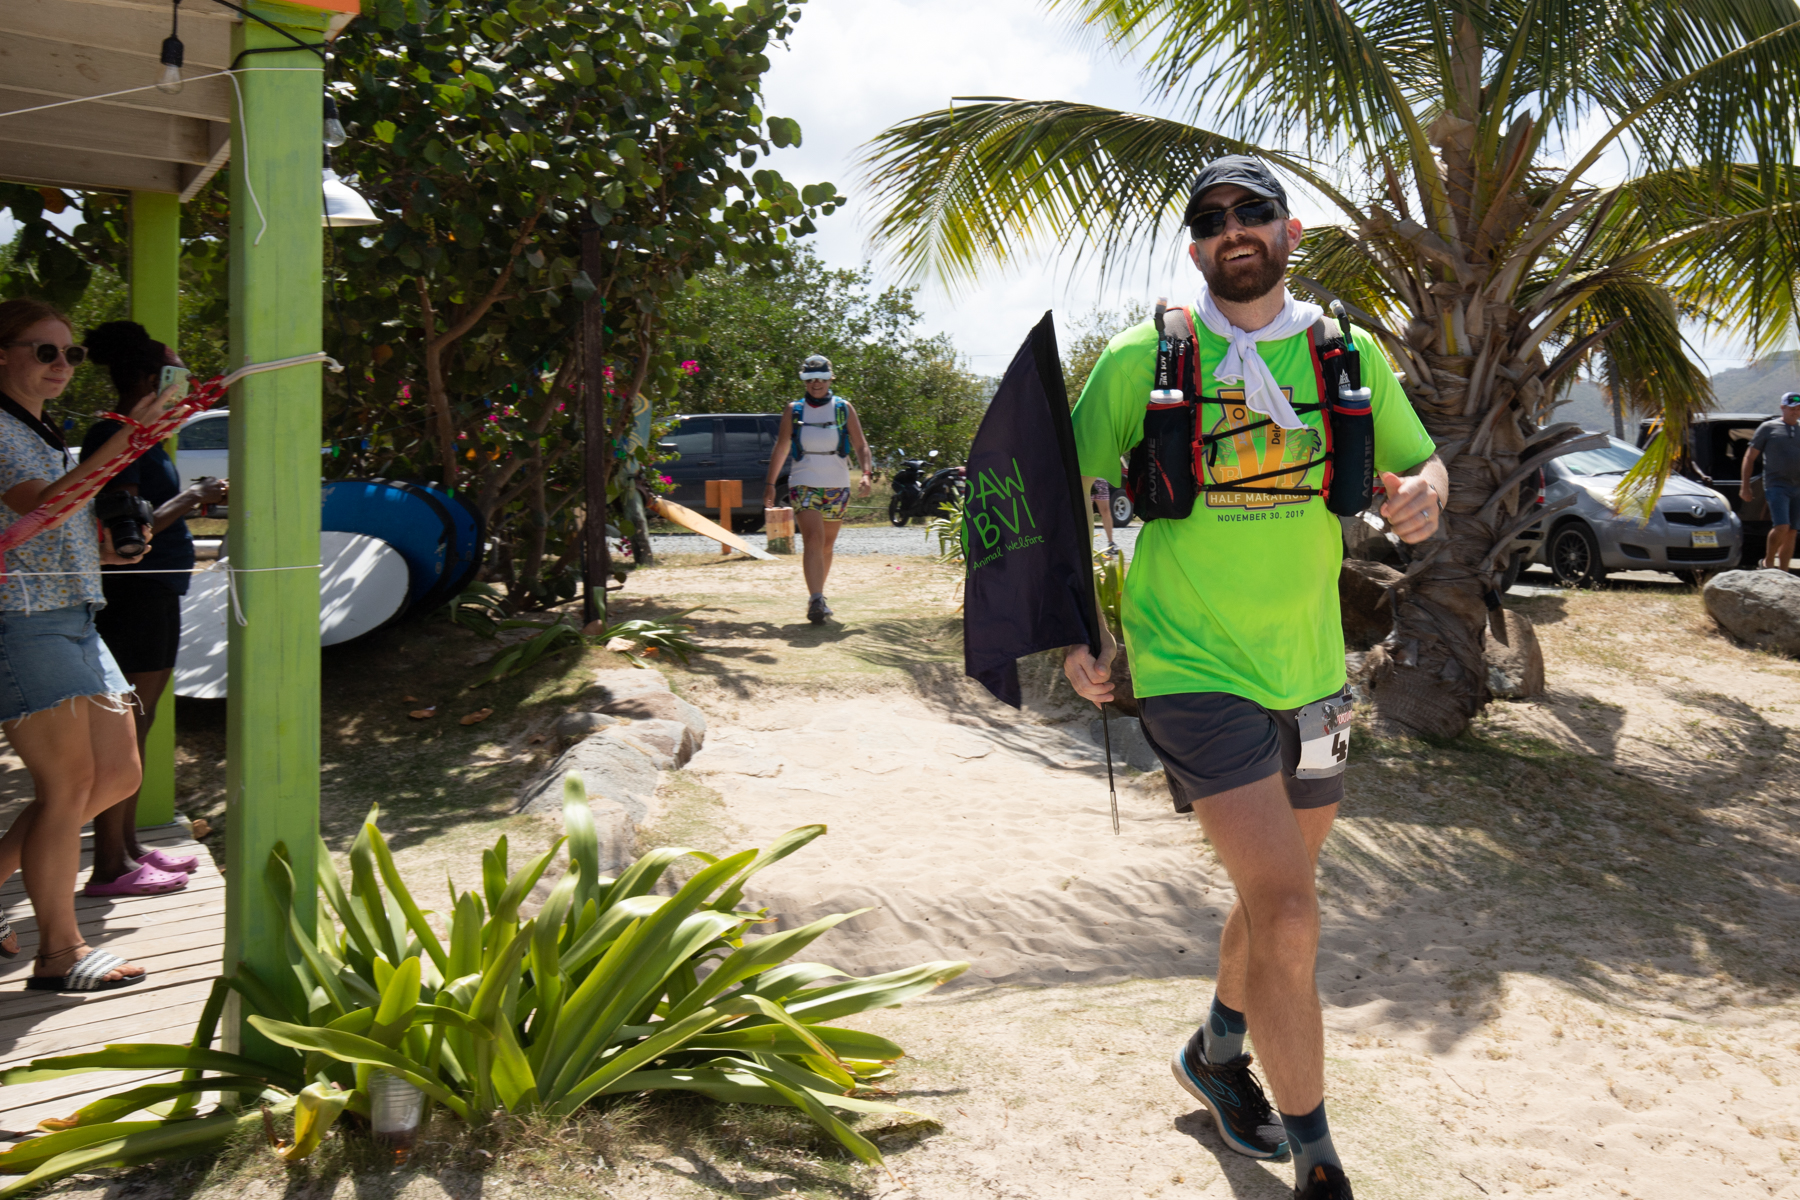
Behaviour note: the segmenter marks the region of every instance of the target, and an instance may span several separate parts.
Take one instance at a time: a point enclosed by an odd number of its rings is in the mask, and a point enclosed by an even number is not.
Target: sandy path
[[[1648,673],[1566,655],[1547,702],[1496,708],[1480,727],[1482,757],[1467,761],[1413,744],[1367,745],[1349,780],[1350,803],[1322,863],[1324,925],[1320,959],[1334,1131],[1364,1197],[1621,1196],[1658,1200],[1767,1196],[1800,1200],[1799,885],[1793,854],[1797,799],[1794,675],[1781,664],[1712,646]],[[1081,722],[1029,725],[995,703],[883,692],[766,700],[718,718],[694,777],[719,792],[733,845],[755,845],[806,821],[830,824],[830,835],[767,875],[758,898],[790,925],[859,906],[875,908],[815,945],[809,956],[864,974],[933,959],[970,959],[970,974],[935,997],[861,1021],[909,1047],[896,1093],[943,1124],[898,1131],[886,1142],[896,1177],[873,1194],[894,1197],[1287,1197],[1292,1169],[1232,1156],[1169,1076],[1167,1062],[1210,996],[1216,933],[1231,900],[1229,885],[1190,822],[1171,813],[1158,774],[1121,782],[1122,835],[1111,834],[1103,768]],[[1537,758],[1493,756],[1524,734]],[[1734,829],[1746,854],[1731,861],[1719,849]],[[1594,640],[1576,624],[1545,639]]]

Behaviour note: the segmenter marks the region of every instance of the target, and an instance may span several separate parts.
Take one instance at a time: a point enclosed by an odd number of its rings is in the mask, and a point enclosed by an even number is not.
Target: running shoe
[[[1294,1193],[1294,1200],[1353,1200],[1352,1188],[1344,1172],[1334,1164],[1314,1164],[1304,1183],[1297,1183]]]
[[[1252,1056],[1246,1053],[1224,1064],[1211,1063],[1204,1058],[1199,1033],[1173,1056],[1172,1071],[1179,1084],[1212,1114],[1221,1137],[1232,1150],[1252,1158],[1267,1159],[1280,1157],[1288,1150],[1285,1130],[1251,1069]]]
[[[823,618],[830,619],[835,615],[828,602],[825,597],[821,595],[819,602],[820,608]]]
[[[829,611],[825,604],[823,596],[817,596],[810,599],[806,614],[807,620],[816,625],[823,624],[827,617]]]

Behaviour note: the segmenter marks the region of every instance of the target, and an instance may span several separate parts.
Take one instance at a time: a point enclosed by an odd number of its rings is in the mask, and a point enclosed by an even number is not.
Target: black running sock
[[[1297,1187],[1303,1184],[1314,1166],[1322,1163],[1342,1167],[1330,1137],[1324,1102],[1306,1115],[1295,1116],[1284,1112],[1279,1114],[1288,1137],[1289,1148],[1295,1164]]]
[[[1244,1013],[1224,1005],[1215,995],[1205,1025],[1204,1049],[1207,1061],[1217,1064],[1227,1063],[1243,1054],[1247,1023]]]

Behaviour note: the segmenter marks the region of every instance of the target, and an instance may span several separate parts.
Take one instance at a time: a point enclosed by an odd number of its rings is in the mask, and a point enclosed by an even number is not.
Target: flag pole
[[[1101,706],[1103,718],[1103,735],[1107,764],[1107,774],[1111,807],[1112,828],[1115,836],[1120,835],[1120,823],[1115,785],[1110,737],[1109,705],[1104,703]]]

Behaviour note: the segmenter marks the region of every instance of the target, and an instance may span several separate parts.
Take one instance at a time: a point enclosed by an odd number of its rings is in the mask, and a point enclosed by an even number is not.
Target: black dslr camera
[[[110,536],[114,551],[121,557],[134,559],[142,556],[148,548],[147,535],[154,522],[154,509],[145,498],[123,491],[107,491],[95,499],[95,515]]]

